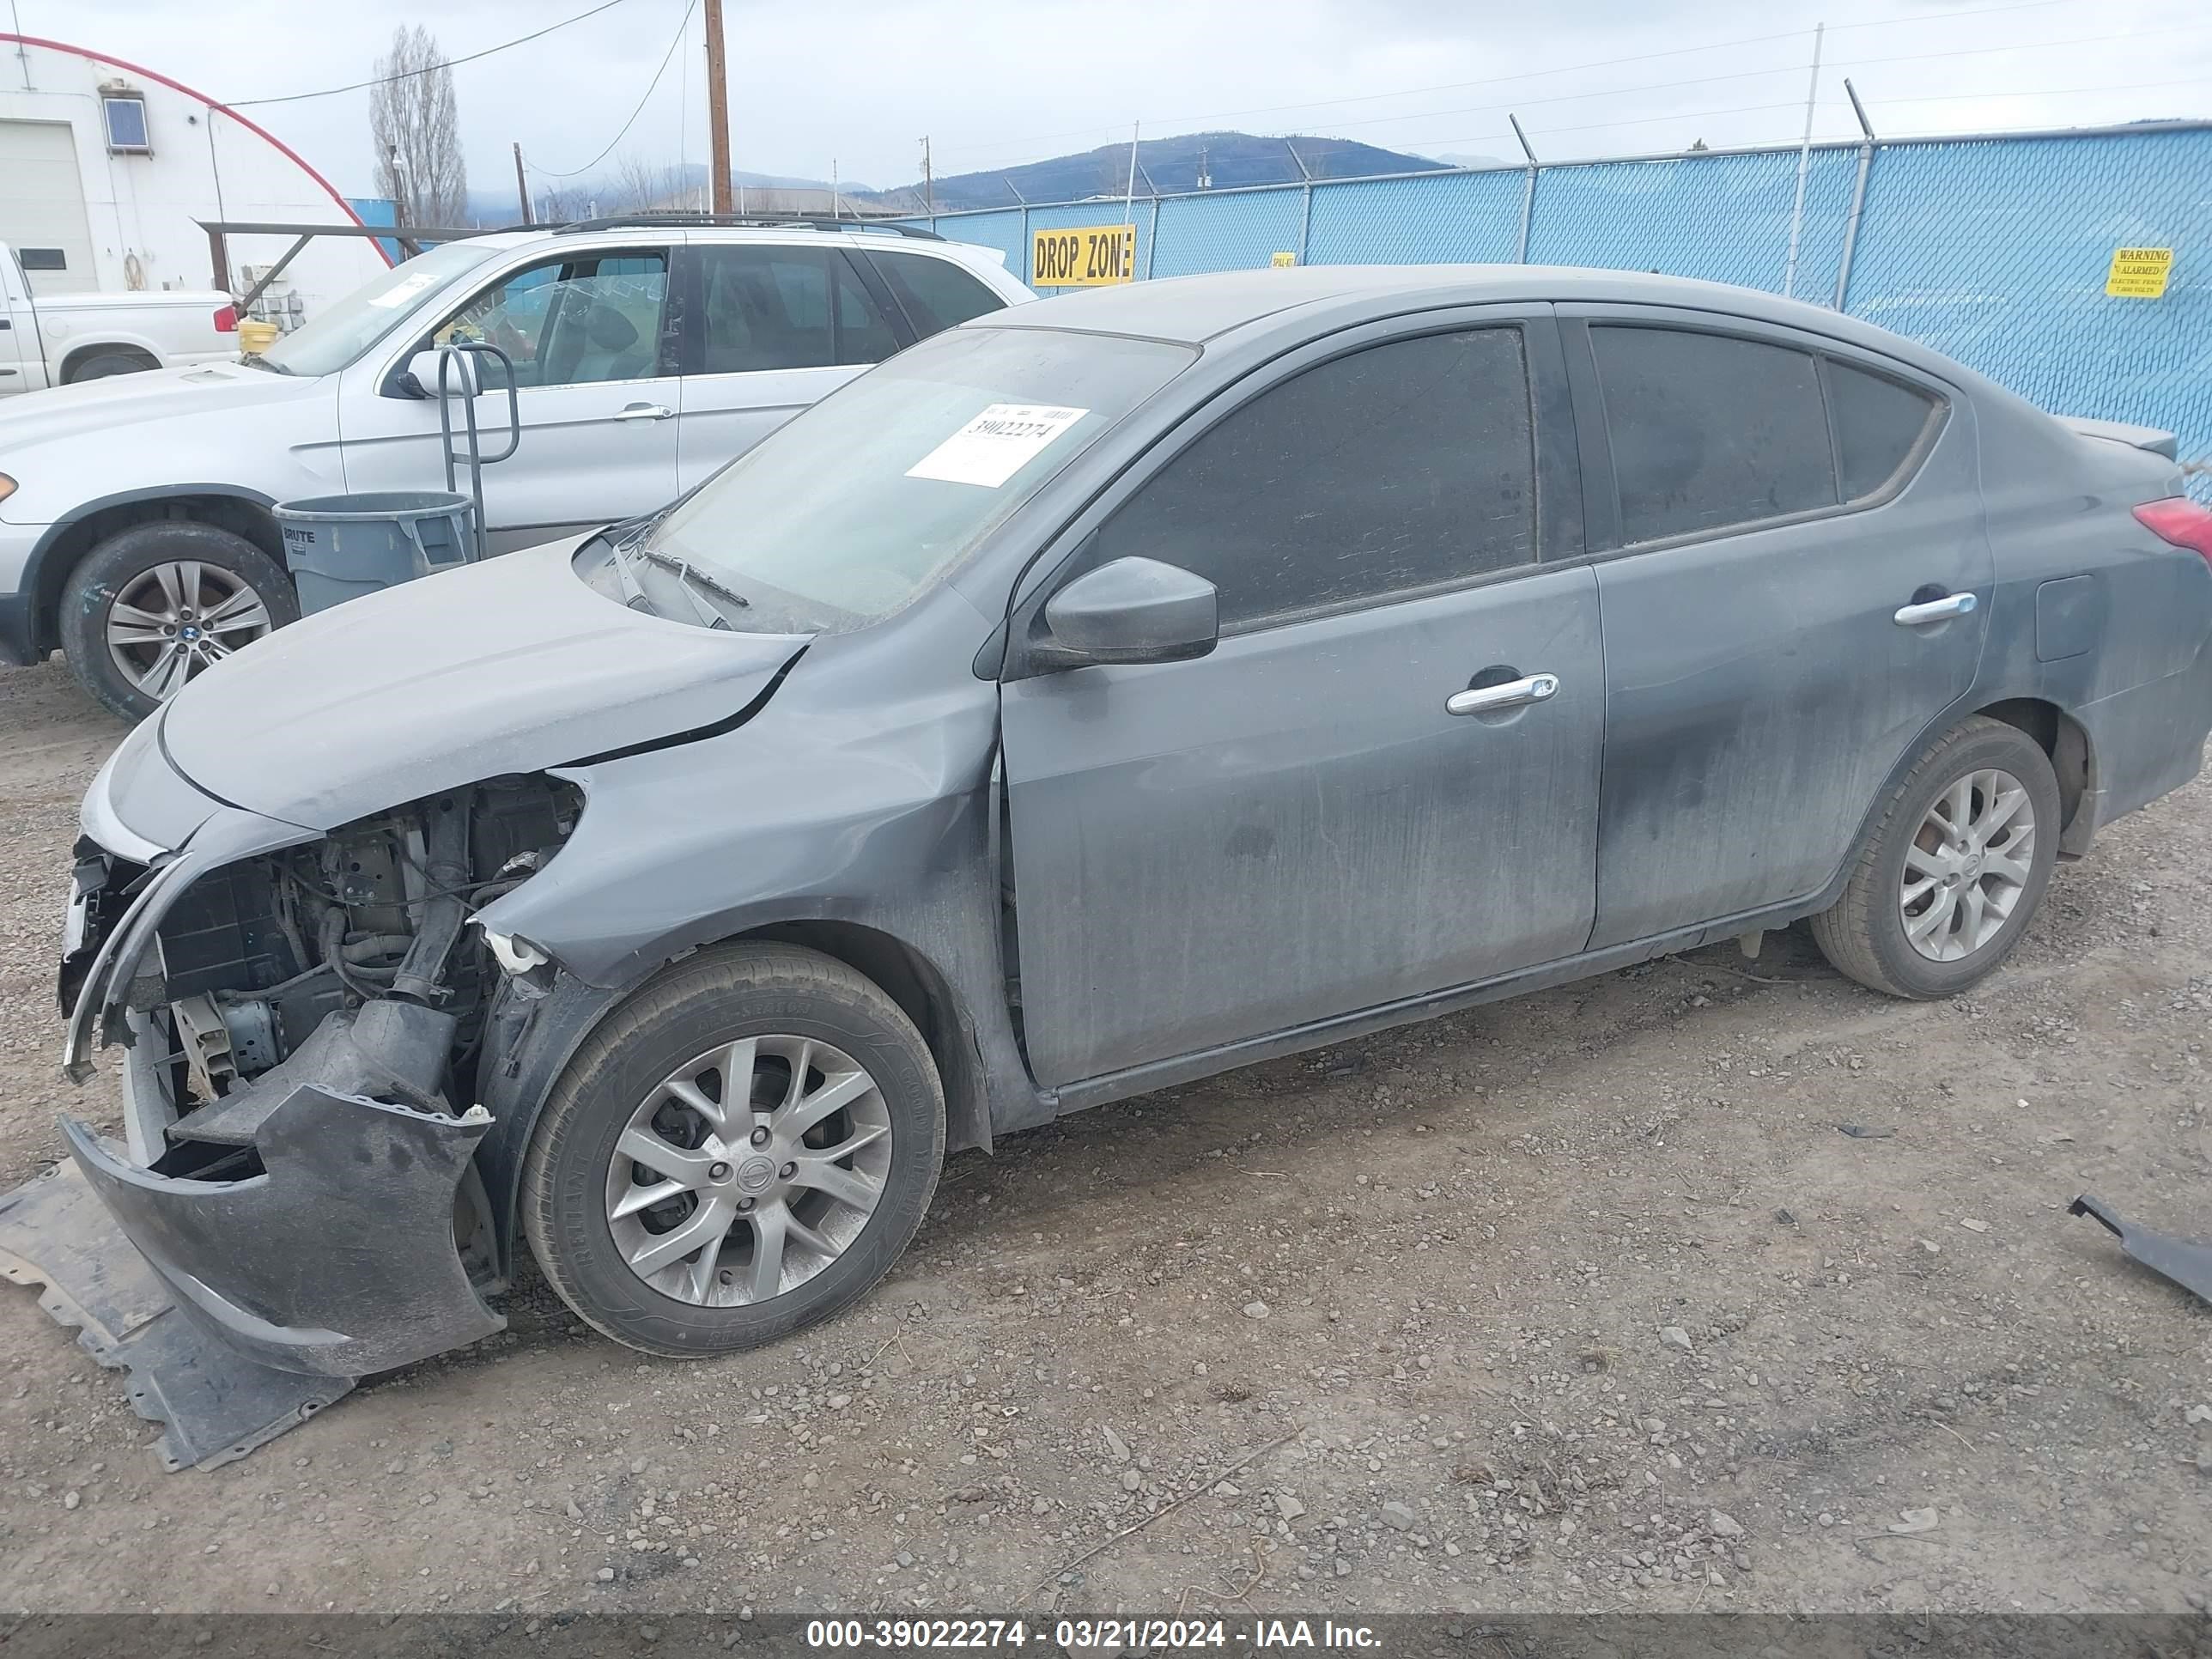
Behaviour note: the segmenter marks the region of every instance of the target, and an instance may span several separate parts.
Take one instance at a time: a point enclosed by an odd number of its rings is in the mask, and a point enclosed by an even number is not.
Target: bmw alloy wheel
[[[234,573],[200,561],[170,561],[149,567],[118,592],[107,611],[104,635],[116,669],[146,696],[164,702],[206,666],[271,631],[274,624],[262,597]]]

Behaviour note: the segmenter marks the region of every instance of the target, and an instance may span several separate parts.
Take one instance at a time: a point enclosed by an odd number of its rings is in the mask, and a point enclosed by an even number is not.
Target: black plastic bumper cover
[[[251,1138],[264,1172],[230,1182],[170,1177],[128,1164],[85,1126],[64,1118],[62,1126],[79,1168],[131,1242],[174,1291],[179,1308],[227,1344],[272,1368],[313,1375],[358,1378],[479,1340],[504,1327],[471,1282],[455,1243],[456,1190],[491,1119],[486,1114],[455,1119],[307,1085],[296,1087],[262,1120]]]
[[[129,1403],[140,1416],[163,1425],[158,1453],[167,1468],[210,1468],[245,1455],[346,1395],[354,1379],[307,1375],[266,1367],[205,1331],[180,1312],[170,1288],[128,1243],[77,1166],[64,1164],[0,1196],[0,1276],[22,1285],[41,1285],[40,1306],[61,1324],[78,1330],[80,1345],[103,1366],[128,1372]]]
[[[2181,1239],[2124,1219],[2108,1206],[2087,1193],[2078,1195],[2069,1207],[2070,1216],[2089,1215],[2120,1240],[2124,1253],[2207,1302],[2212,1302],[2212,1243]]]

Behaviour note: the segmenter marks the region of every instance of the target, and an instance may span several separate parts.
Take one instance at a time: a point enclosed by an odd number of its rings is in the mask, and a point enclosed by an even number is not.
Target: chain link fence
[[[1138,198],[1132,205],[1139,280],[1296,263],[1526,262],[1637,270],[1731,283],[1839,308],[1944,351],[2051,411],[2155,426],[2179,433],[2185,458],[2212,457],[2212,123],[2160,123],[2051,134],[1820,144],[1809,152],[1801,211],[1796,147],[1342,180]],[[1034,231],[1122,222],[1121,202],[1099,201],[939,216],[909,222],[1005,252],[1010,269],[1028,277]],[[2167,292],[2158,300],[2108,297],[2104,283],[2115,249],[2149,246],[2175,251]],[[2197,466],[2191,486],[2212,497],[2212,474]]]

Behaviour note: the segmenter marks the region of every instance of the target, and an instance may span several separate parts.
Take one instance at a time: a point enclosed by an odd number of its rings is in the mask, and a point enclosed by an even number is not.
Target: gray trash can
[[[471,503],[468,496],[444,491],[389,491],[331,495],[278,503],[271,510],[281,528],[288,569],[292,574],[303,613],[319,611],[355,597],[466,563],[471,545]]]

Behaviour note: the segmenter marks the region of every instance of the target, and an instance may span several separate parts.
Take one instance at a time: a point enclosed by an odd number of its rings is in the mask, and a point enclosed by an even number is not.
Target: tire
[[[752,1348],[831,1316],[859,1299],[891,1268],[915,1235],[936,1187],[946,1138],[942,1088],[931,1054],[912,1021],[878,986],[839,961],[794,945],[757,943],[708,952],[668,969],[620,1006],[585,1042],[553,1090],[525,1157],[520,1208],[525,1235],[544,1274],[577,1316],[611,1339],[646,1353],[692,1358]],[[843,1174],[865,1174],[878,1190],[867,1212],[807,1182],[829,1180],[822,1168],[788,1186],[779,1177],[798,1167],[781,1126],[764,1146],[745,1132],[744,1115],[716,1125],[684,1102],[719,1094],[739,1062],[751,1066],[750,1103],[781,1101],[773,1121],[785,1126],[837,1087],[853,1101],[811,1131],[830,1157],[878,1128],[885,1133],[844,1161]],[[787,1237],[774,1288],[761,1294],[763,1221]],[[631,1159],[621,1147],[688,1146],[689,1168]],[[836,1060],[805,1064],[810,1092],[793,1105],[787,1082],[799,1057],[830,1054]],[[615,1213],[685,1180],[694,1185],[651,1207]],[[802,1242],[804,1232],[842,1249],[830,1255]],[[712,1241],[686,1255],[671,1254],[693,1237]],[[851,1065],[873,1086],[852,1095]],[[747,1062],[726,1058],[735,1043],[750,1043]],[[693,1095],[664,1092],[680,1076]],[[632,1256],[658,1263],[648,1279]]]
[[[1931,1000],[1957,994],[1984,979],[2011,954],[2039,906],[2055,864],[2062,807],[2056,777],[2043,748],[2014,726],[1978,715],[1929,744],[1884,805],[1838,903],[1810,921],[1813,937],[1832,966],[1864,986],[1899,998]],[[1954,842],[1944,831],[1964,801],[1967,836]],[[2012,801],[2014,783],[2024,799]]]
[[[299,617],[297,599],[283,568],[243,537],[216,526],[182,520],[164,520],[133,526],[98,544],[71,571],[64,587],[58,629],[67,659],[80,683],[100,704],[128,720],[143,720],[210,662]],[[142,623],[117,612],[118,599],[126,610],[152,620]],[[228,626],[207,626],[210,616],[219,616]],[[167,634],[155,625],[167,617]],[[195,598],[184,603],[187,586]]]
[[[72,367],[63,382],[70,385],[123,374],[150,371],[160,367],[158,362],[143,354],[127,350],[101,351]]]

